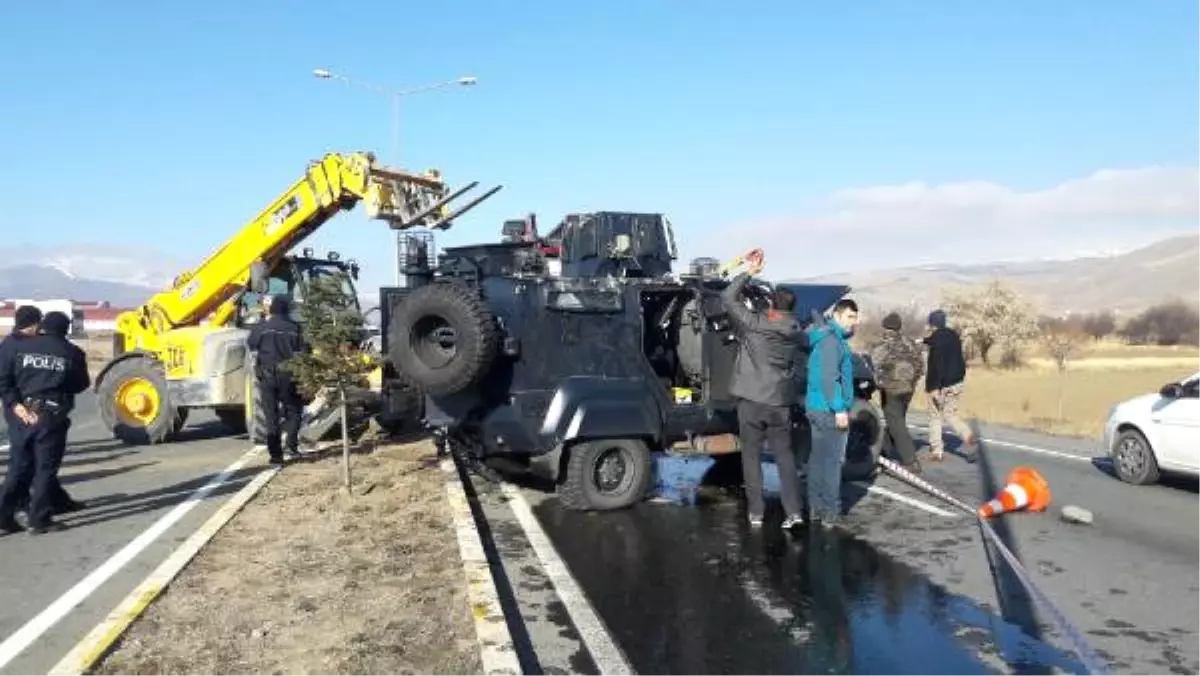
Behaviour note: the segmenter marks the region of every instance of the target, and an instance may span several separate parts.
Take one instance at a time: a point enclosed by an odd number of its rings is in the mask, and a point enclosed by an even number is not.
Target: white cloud
[[[1200,214],[1200,172],[1194,167],[1154,166],[1135,169],[1107,169],[1045,189],[1022,191],[987,181],[969,181],[932,185],[923,182],[845,189],[829,195],[815,212],[726,228],[683,249],[690,259],[692,251],[727,257],[746,247],[763,246],[768,254],[768,275],[779,278],[929,263],[963,263],[1070,256],[1082,251],[1131,248],[1181,230],[1195,230]]]

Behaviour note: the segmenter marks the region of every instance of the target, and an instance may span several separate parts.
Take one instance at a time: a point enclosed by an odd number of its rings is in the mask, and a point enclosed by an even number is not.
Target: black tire
[[[400,373],[430,395],[445,396],[467,389],[480,381],[490,368],[498,350],[498,329],[492,314],[472,289],[459,282],[436,282],[413,290],[401,302],[393,319],[389,337],[389,358]]]
[[[1151,446],[1143,434],[1135,428],[1129,428],[1119,432],[1114,440],[1113,453],[1113,461],[1114,469],[1121,480],[1134,485],[1147,485],[1159,482],[1160,473],[1156,458]]]
[[[172,434],[173,436],[177,436],[185,426],[188,418],[189,409],[185,408],[177,408],[177,417]]]
[[[865,481],[871,479],[878,470],[878,461],[885,441],[886,427],[884,413],[872,400],[856,399],[849,412],[850,425],[847,443],[845,462],[843,466],[843,481]]]
[[[580,442],[565,451],[569,453],[565,470],[565,479],[558,489],[560,500],[567,509],[582,511],[605,511],[626,508],[644,499],[649,489],[653,476],[652,460],[649,448],[644,441],[636,439],[608,439]],[[600,477],[602,473],[614,472],[616,476]]]
[[[380,411],[375,414],[374,419],[387,436],[400,436],[420,429],[424,413],[424,395],[418,387],[399,377],[384,384],[384,400]]]
[[[248,432],[245,408],[241,407],[237,408],[223,407],[215,409],[215,414],[222,424],[235,434],[242,434]]]
[[[182,412],[172,404],[165,374],[159,364],[151,358],[138,356],[115,363],[104,376],[97,389],[98,404],[102,420],[117,439],[132,445],[148,445],[168,442],[181,425]],[[118,403],[118,397],[127,384],[140,381],[153,388],[157,402],[148,418],[140,420],[128,414]]]

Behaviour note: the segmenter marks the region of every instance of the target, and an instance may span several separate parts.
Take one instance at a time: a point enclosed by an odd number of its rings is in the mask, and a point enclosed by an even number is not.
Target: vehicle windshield
[[[300,321],[299,309],[304,304],[304,289],[318,280],[331,278],[336,280],[342,293],[351,299],[354,308],[359,309],[358,301],[353,281],[346,271],[334,265],[312,265],[304,268],[301,273],[304,279],[304,283],[296,286],[293,292],[293,303],[289,314],[294,321]]]

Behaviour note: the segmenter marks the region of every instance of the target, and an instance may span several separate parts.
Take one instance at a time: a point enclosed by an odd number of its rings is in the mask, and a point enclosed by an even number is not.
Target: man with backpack
[[[900,316],[893,312],[885,316],[882,321],[883,332],[879,342],[871,351],[870,355],[882,401],[882,406],[886,422],[886,443],[905,468],[916,473],[921,471],[914,442],[907,427],[906,417],[917,383],[924,374],[925,368],[923,352],[919,344],[901,333],[902,321]]]

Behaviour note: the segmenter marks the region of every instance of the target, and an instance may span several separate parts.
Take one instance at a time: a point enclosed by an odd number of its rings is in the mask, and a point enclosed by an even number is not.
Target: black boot
[[[33,535],[37,535],[65,530],[68,526],[52,519],[45,523],[36,526],[31,524],[28,530]]]

